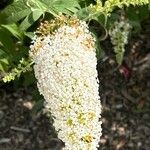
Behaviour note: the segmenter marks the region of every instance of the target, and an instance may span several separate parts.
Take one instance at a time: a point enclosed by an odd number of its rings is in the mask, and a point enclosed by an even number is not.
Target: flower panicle
[[[37,79],[38,83],[37,83],[39,91],[45,98],[45,107],[55,116],[54,120],[54,124],[55,128],[58,132],[58,137],[65,142],[65,150],[96,150],[98,146],[100,135],[101,137],[101,123],[100,119],[101,109],[100,99],[98,91],[98,85],[96,65],[97,63],[95,45],[95,40],[90,32],[86,23],[74,17],[70,19],[64,16],[52,21],[48,22],[40,27],[36,33],[40,33],[42,35],[36,37],[30,51],[30,55],[35,62],[34,67],[35,76]],[[58,23],[56,29],[51,23],[55,24],[57,21]]]

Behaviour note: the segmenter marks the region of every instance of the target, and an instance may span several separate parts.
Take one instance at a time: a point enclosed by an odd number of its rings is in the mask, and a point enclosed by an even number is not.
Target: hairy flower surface
[[[37,77],[39,92],[44,96],[46,103],[46,107],[50,110],[54,117],[54,124],[55,128],[58,132],[58,137],[65,142],[65,150],[95,150],[97,149],[101,134],[101,125],[100,116],[101,110],[100,99],[98,89],[98,83],[96,65],[97,63],[95,46],[95,40],[89,31],[87,26],[85,22],[81,21],[76,18],[70,18],[68,19],[63,16],[56,20],[50,21],[52,22],[47,22],[40,27],[36,33],[33,45],[31,47],[30,55],[35,63],[34,68],[36,79]]]

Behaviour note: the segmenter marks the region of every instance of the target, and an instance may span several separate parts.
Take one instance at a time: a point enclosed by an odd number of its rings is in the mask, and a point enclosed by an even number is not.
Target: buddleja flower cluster
[[[131,26],[127,21],[123,20],[119,21],[114,22],[114,25],[113,23],[111,30],[110,28],[109,33],[111,40],[111,41],[114,47],[114,50],[116,54],[116,58],[118,63],[121,64],[125,50],[125,46],[128,42],[128,36],[130,32]]]
[[[65,142],[65,150],[95,150],[97,149],[101,134],[101,125],[100,116],[101,110],[100,99],[98,89],[98,83],[96,65],[97,63],[95,46],[95,40],[90,32],[89,32],[87,24],[84,22],[79,20],[75,17],[68,18],[64,16],[62,16],[51,21],[43,23],[38,29],[35,36],[34,43],[31,47],[30,55],[35,63],[34,68],[35,75],[37,79],[38,83],[37,83],[40,93],[44,96],[46,103],[45,107],[50,110],[54,117],[54,124],[55,128],[58,132],[58,137]]]

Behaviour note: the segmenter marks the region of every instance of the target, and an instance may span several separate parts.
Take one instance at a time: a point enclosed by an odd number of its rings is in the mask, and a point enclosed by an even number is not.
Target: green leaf
[[[43,12],[39,10],[36,10],[34,11],[24,19],[22,23],[20,25],[20,30],[23,31],[24,31],[30,27],[34,22],[38,20],[43,13]]]
[[[41,99],[41,96],[35,103],[32,109],[31,114],[34,119],[37,115],[37,113],[41,111],[43,107],[44,103],[44,99]],[[33,100],[35,100],[34,98]]]
[[[87,7],[80,9],[77,13],[78,18],[81,19],[81,20],[86,18],[90,16],[90,11],[88,7]]]
[[[96,51],[96,55],[98,61],[101,57],[102,50],[98,39],[97,36],[96,32],[92,32],[93,37],[96,39],[95,45]]]
[[[20,20],[30,14],[31,12],[30,8],[25,5],[24,0],[18,0],[20,1],[16,1],[14,2],[3,10],[2,13],[3,14],[7,16],[7,20],[9,23],[16,22]]]
[[[130,7],[128,8],[126,13],[129,20],[129,22],[132,26],[134,30],[133,29],[133,33],[136,33],[140,31],[141,29],[140,19],[138,14],[136,8]]]
[[[1,62],[8,65],[9,63],[7,59],[5,58],[1,58],[0,61]]]
[[[43,97],[39,92],[37,88],[34,90],[33,89],[32,95],[32,99],[35,101],[43,100]]]
[[[43,12],[47,12],[46,11],[48,7],[47,3],[46,5],[44,1],[43,2],[40,0],[26,0],[25,4],[26,2],[26,4],[32,11],[39,10]],[[48,2],[51,3],[51,1]]]
[[[8,64],[9,66],[8,57],[4,50],[0,49],[0,70],[4,72],[5,72],[5,69],[6,71]]]
[[[1,13],[0,11],[0,24],[2,24],[6,23],[6,15]]]
[[[0,71],[4,71],[3,72],[5,71],[5,67],[4,67],[3,63],[0,62]]]
[[[18,26],[17,25],[13,23],[14,24],[2,25],[1,26],[11,32],[13,36],[14,35],[17,39],[22,39],[22,35],[20,31],[19,30]]]
[[[32,38],[36,35],[32,32],[25,32],[24,35],[31,39],[34,39]]]
[[[3,56],[5,54],[6,54],[4,50],[0,49],[0,59],[2,55]]]
[[[33,72],[27,72],[23,74],[23,80],[24,78],[23,83],[23,85],[27,87],[33,85],[34,84],[36,80]]]
[[[0,49],[0,71],[5,72],[7,70],[9,63],[9,59],[7,54],[4,50]]]
[[[2,45],[4,48],[4,50],[10,54],[13,52],[14,48],[14,42],[11,36],[11,33],[9,32],[5,29],[2,29],[1,27],[0,32],[0,41]]]
[[[31,11],[28,7],[28,9],[22,10],[17,13],[13,14],[14,15],[9,16],[7,20],[9,21],[7,22],[13,23],[11,22],[16,22],[20,20],[25,17],[31,13]]]
[[[80,7],[79,3],[75,0],[66,0],[68,1],[64,0],[58,0],[54,1],[54,3],[52,4],[52,8],[56,11],[59,12],[64,12],[68,14],[70,14],[72,11],[72,13],[76,13],[80,8]]]
[[[129,20],[133,20],[136,21],[134,20],[138,21],[139,19],[139,17],[137,13],[136,8],[130,7],[127,9],[126,15],[127,14]]]
[[[139,7],[138,11],[139,9],[139,15],[140,21],[143,21],[149,18],[150,14],[150,12],[148,8],[148,5],[144,5],[144,6]]]

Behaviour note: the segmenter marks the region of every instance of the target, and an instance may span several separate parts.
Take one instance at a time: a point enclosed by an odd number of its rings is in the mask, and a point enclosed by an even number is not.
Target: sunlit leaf
[[[34,22],[38,20],[43,13],[42,11],[36,10],[34,11],[24,19],[22,23],[20,25],[20,30],[24,31],[30,27]]]
[[[20,31],[19,30],[18,26],[17,25],[13,23],[14,24],[1,25],[3,27],[12,33],[12,36],[13,34],[16,38],[21,39],[22,39],[22,35]]]
[[[80,6],[76,0],[66,0],[68,1],[64,0],[58,0],[54,1],[54,3],[52,5],[53,9],[57,11],[58,12],[65,12],[63,11],[70,13],[68,12],[73,12],[73,13],[77,12],[80,8]]]
[[[7,18],[6,18],[9,23],[14,22],[16,22],[27,16],[27,15],[31,13],[31,10],[25,5],[24,0],[20,0],[15,2],[14,2],[3,10],[2,13],[3,14],[5,14]]]

